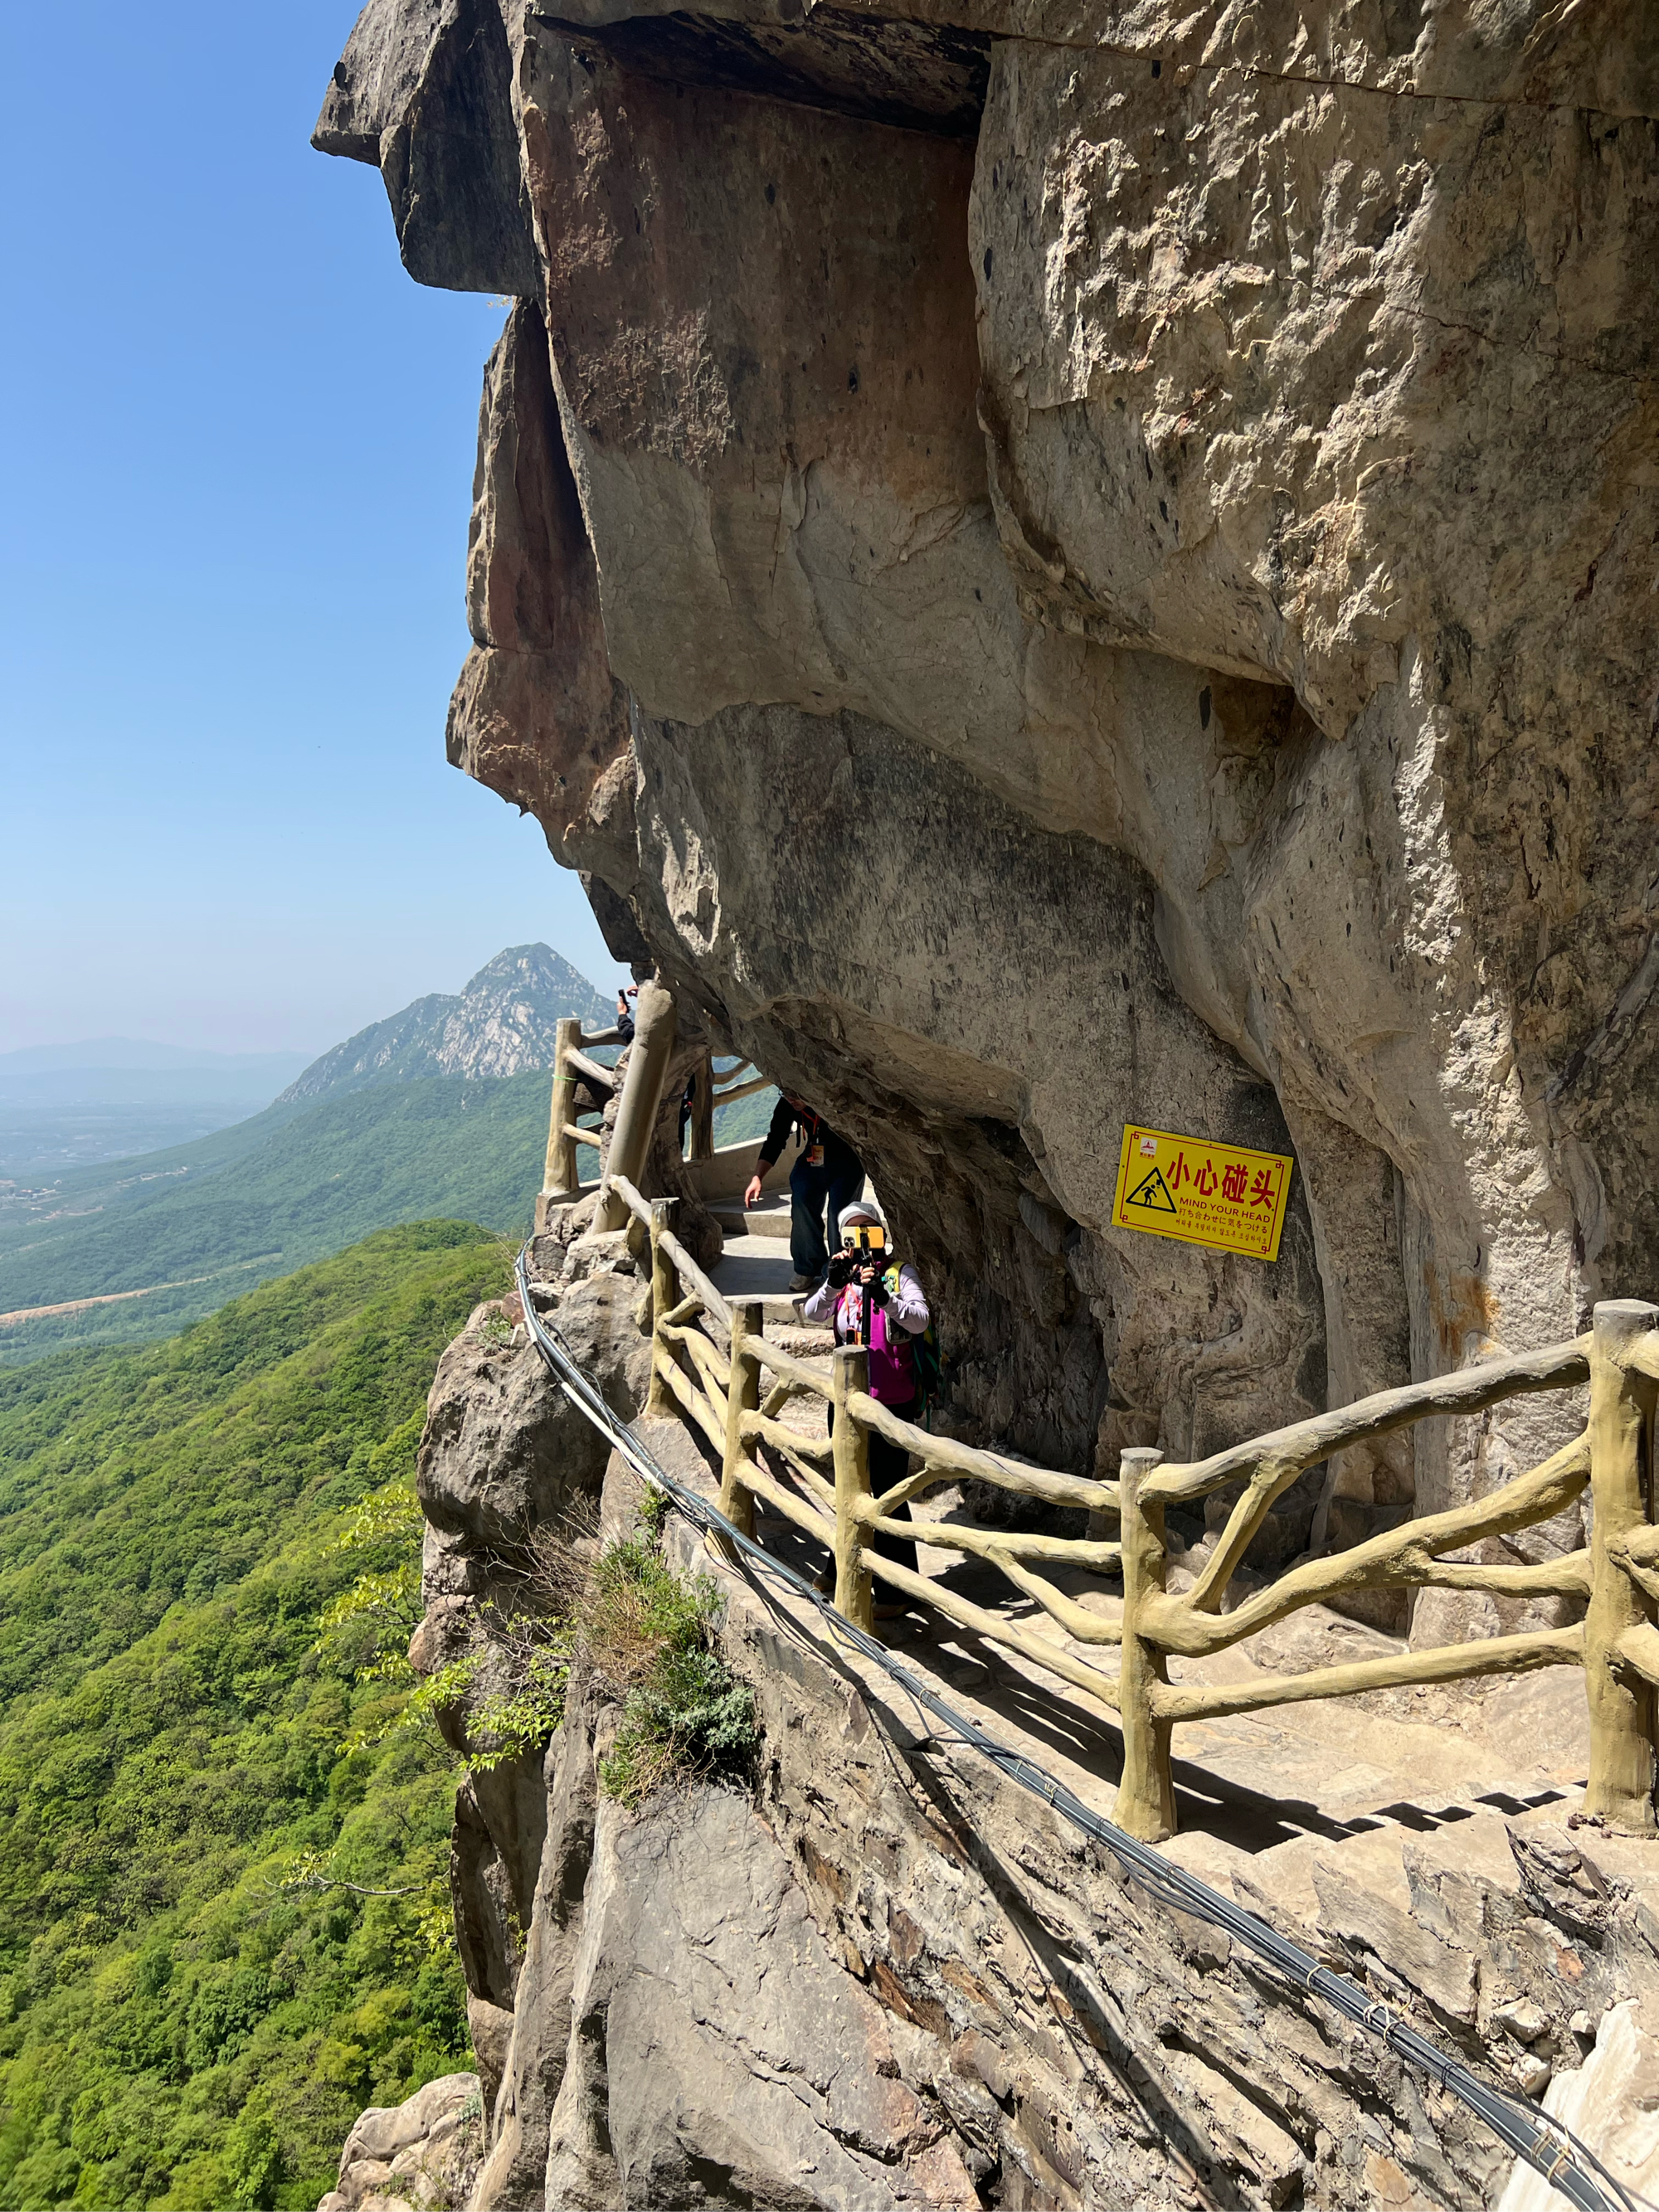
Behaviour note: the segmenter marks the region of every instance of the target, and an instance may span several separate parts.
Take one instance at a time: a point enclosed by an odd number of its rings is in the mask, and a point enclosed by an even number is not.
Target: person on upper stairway
[[[863,1165],[851,1146],[828,1128],[821,1117],[796,1098],[781,1094],[758,1157],[757,1169],[744,1192],[744,1208],[752,1207],[760,1198],[763,1179],[781,1157],[794,1129],[800,1133],[801,1150],[790,1175],[791,1211],[790,1249],[794,1269],[791,1291],[811,1291],[823,1281],[830,1256],[825,1231],[826,1204],[832,1231],[844,1208],[855,1198],[866,1178]]]
[[[577,1117],[586,1113],[603,1114],[607,1102],[613,1093],[609,1088],[599,1088],[585,1075],[576,1073],[572,1096],[573,1114]],[[637,997],[637,986],[617,989],[616,1031],[619,1043],[624,1047],[633,1041],[635,1026],[634,1013],[629,1005],[629,997]]]
[[[803,1304],[803,1318],[811,1324],[832,1324],[837,1344],[862,1344],[869,1348],[869,1395],[898,1418],[913,1422],[920,1418],[922,1399],[915,1345],[930,1326],[930,1309],[917,1271],[909,1261],[899,1261],[885,1241],[885,1224],[874,1202],[859,1199],[838,1214],[842,1247],[830,1261],[825,1280]],[[902,1447],[872,1431],[868,1436],[871,1488],[878,1495],[902,1480],[908,1469],[908,1454]],[[878,1531],[872,1544],[877,1553],[915,1574],[919,1565],[915,1541]],[[907,1609],[878,1578],[877,1619],[894,1619]],[[909,1503],[903,1501],[889,1517],[910,1521]],[[833,1433],[834,1406],[829,1413]]]

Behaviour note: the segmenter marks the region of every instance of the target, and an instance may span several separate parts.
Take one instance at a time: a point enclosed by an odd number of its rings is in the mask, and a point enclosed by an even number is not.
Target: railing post
[[[754,1497],[742,1480],[742,1468],[753,1454],[752,1440],[746,1448],[739,1429],[743,1413],[756,1412],[760,1403],[761,1346],[763,1340],[763,1304],[750,1302],[732,1307],[727,1413],[719,1503],[720,1511],[744,1535],[753,1538],[755,1523]]]
[[[714,1079],[712,1051],[704,1051],[696,1070],[690,1132],[690,1158],[695,1162],[712,1159],[714,1150],[712,1123]]]
[[[552,1087],[550,1126],[543,1183],[544,1196],[565,1195],[580,1188],[575,1141],[565,1133],[567,1125],[574,1122],[574,1081],[568,1066],[568,1053],[580,1048],[582,1029],[580,1019],[562,1018],[556,1023],[554,1079]]]
[[[855,1556],[864,1531],[857,1515],[857,1502],[871,1496],[868,1434],[849,1410],[849,1395],[868,1390],[868,1355],[866,1347],[851,1346],[836,1348],[832,1366],[833,1461],[836,1508],[835,1541],[836,1585],[834,1605],[842,1616],[868,1633],[873,1629],[872,1578]]]
[[[658,983],[641,984],[638,994],[635,1035],[629,1050],[595,1224],[603,1231],[623,1228],[629,1213],[625,1200],[610,1187],[610,1177],[621,1176],[638,1187],[676,1038],[676,1005],[671,994]]]
[[[1590,1370],[1591,1590],[1585,1624],[1585,1674],[1590,1729],[1589,1778],[1583,1810],[1624,1831],[1654,1832],[1656,1693],[1653,1686],[1619,1662],[1618,1645],[1626,1632],[1651,1621],[1653,1607],[1614,1556],[1634,1531],[1652,1519],[1655,1384],[1625,1365],[1623,1354],[1634,1340],[1659,1327],[1659,1307],[1636,1301],[1608,1301],[1594,1307]]]
[[[681,1300],[678,1272],[662,1243],[663,1231],[672,1230],[679,1200],[661,1198],[652,1203],[650,1228],[652,1364],[646,1411],[649,1418],[667,1419],[677,1410],[678,1403],[659,1374],[662,1362],[673,1358],[673,1347],[661,1334],[662,1320]]]
[[[1176,1821],[1170,1753],[1170,1724],[1154,1717],[1152,1708],[1152,1685],[1168,1680],[1167,1656],[1137,1633],[1137,1621],[1146,1601],[1164,1591],[1166,1559],[1164,1505],[1139,1499],[1140,1482],[1161,1462],[1163,1453],[1150,1448],[1131,1448],[1121,1453],[1119,1474],[1123,1607],[1120,1688],[1120,1716],[1123,1741],[1123,1767],[1114,1817],[1118,1826],[1142,1841],[1155,1842],[1174,1834]]]

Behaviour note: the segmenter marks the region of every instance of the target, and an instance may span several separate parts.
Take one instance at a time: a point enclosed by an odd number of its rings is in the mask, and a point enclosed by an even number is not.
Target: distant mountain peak
[[[480,969],[459,995],[429,994],[333,1048],[303,1071],[276,1103],[320,1099],[378,1084],[433,1076],[504,1077],[552,1065],[557,1020],[574,1017],[599,1026],[611,1020],[613,1010],[588,981],[550,947],[540,943],[506,949]]]

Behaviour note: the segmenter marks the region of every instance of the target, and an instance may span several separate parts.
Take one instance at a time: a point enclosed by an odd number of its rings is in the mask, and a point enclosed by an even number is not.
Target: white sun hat
[[[843,1233],[853,1224],[860,1222],[886,1226],[885,1218],[878,1201],[872,1198],[860,1198],[842,1209],[837,1219],[838,1229]]]

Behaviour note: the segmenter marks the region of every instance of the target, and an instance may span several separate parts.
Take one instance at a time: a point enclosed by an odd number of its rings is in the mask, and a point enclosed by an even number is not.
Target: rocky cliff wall
[[[696,14],[611,0],[371,0],[334,74],[317,143],[380,167],[410,273],[514,300],[485,375],[466,586],[473,643],[449,715],[450,757],[538,817],[623,958],[657,967],[699,1019],[854,1135],[937,1294],[958,1420],[1047,1461],[1109,1471],[1126,1443],[1199,1453],[1332,1400],[1574,1331],[1597,1295],[1655,1296],[1659,1225],[1654,726],[1656,61],[1642,0],[1238,0],[1181,13],[1151,0],[719,0]],[[706,1793],[626,1814],[594,1778],[614,1712],[579,1697],[548,1757],[475,1777],[458,1806],[454,1887],[488,2119],[476,2204],[1471,2204],[1491,2197],[1498,2156],[1456,2111],[1100,1867],[732,1589],[725,1647],[761,1701],[764,1760],[752,1798]],[[1606,1839],[1486,1808],[1373,1863],[1356,1832],[1328,1865],[1293,1845],[1206,1867],[1509,2079],[1649,2096],[1654,1946],[1640,1881]],[[419,1664],[465,1645],[506,1545],[600,1481],[599,1456],[519,1352],[468,1338],[445,1365],[420,1478],[432,1534]],[[1296,1153],[1296,1198],[1272,1268],[1111,1231],[1111,1171],[1126,1118]],[[1557,1441],[1571,1410],[1528,1401],[1342,1457],[1295,1510],[1297,1543],[1487,1488]],[[641,1396],[630,1282],[615,1253],[560,1255],[562,1316],[619,1407]],[[1519,1626],[1520,1604],[1433,1592],[1418,1601],[1417,1638]]]
[[[583,870],[619,953],[654,963],[717,1030],[846,1126],[940,1289],[963,1416],[1025,1448],[1080,1466],[1146,1439],[1182,1455],[1371,1387],[1573,1332],[1595,1295],[1652,1295],[1659,1219],[1653,641],[1656,80],[1648,11],[1445,3],[1108,7],[1097,0],[896,0],[893,7],[734,0],[693,15],[599,0],[371,0],[334,74],[316,143],[381,167],[407,265],[422,280],[517,297],[486,376],[468,585],[475,641],[450,714],[451,757],[539,816],[556,857]],[[1295,1151],[1298,1207],[1276,1269],[1109,1229],[1112,1158],[1126,1118]],[[1326,1483],[1352,1523],[1485,1489],[1550,1443],[1571,1413],[1523,1401],[1461,1433],[1347,1456]],[[1426,1594],[1413,1632],[1510,1626],[1514,1607]]]
[[[459,1793],[451,1878],[478,2069],[358,2123],[325,2212],[466,2203],[470,2212],[679,2212],[686,2206],[1092,2212],[1134,2208],[1477,2206],[1495,2201],[1508,2161],[1471,2113],[1207,1925],[1170,1910],[1053,1813],[930,1723],[886,1678],[810,1633],[798,1613],[712,1559],[684,1522],[671,1518],[663,1541],[678,1574],[717,1581],[720,1651],[752,1689],[761,1744],[747,1787],[682,1779],[632,1810],[606,1793],[600,1762],[615,1741],[623,1692],[599,1669],[580,1670],[548,1748],[473,1773]],[[1293,1786],[1293,1761],[1267,1729],[1246,1792],[1183,1764],[1183,1802],[1199,1820],[1169,1850],[1498,2081],[1539,2091],[1553,2072],[1627,2182],[1651,2182],[1659,1942],[1650,1844],[1565,1824],[1570,1789],[1492,1790],[1438,1816],[1410,1804],[1346,1822],[1271,1797]],[[434,1388],[417,1479],[429,1522],[425,1619],[410,1654],[423,1670],[501,1635],[483,1612],[525,1540],[600,1491],[599,1540],[634,1530],[638,1480],[564,1404],[507,1303],[481,1309],[447,1354]],[[614,1404],[643,1390],[634,1274],[617,1237],[574,1249],[535,1294]],[[1112,1767],[1111,1733],[1030,1701],[1030,1681],[1023,1709],[1038,1757]],[[1509,1772],[1576,1753],[1570,1705],[1515,1683],[1534,1703]],[[683,1424],[644,1419],[639,1431],[661,1462],[693,1486],[716,1480]],[[905,1656],[956,1698],[988,1670],[921,1645]],[[473,1692],[444,1717],[458,1749],[486,1744]],[[1367,1700],[1368,1759],[1407,1739]]]

